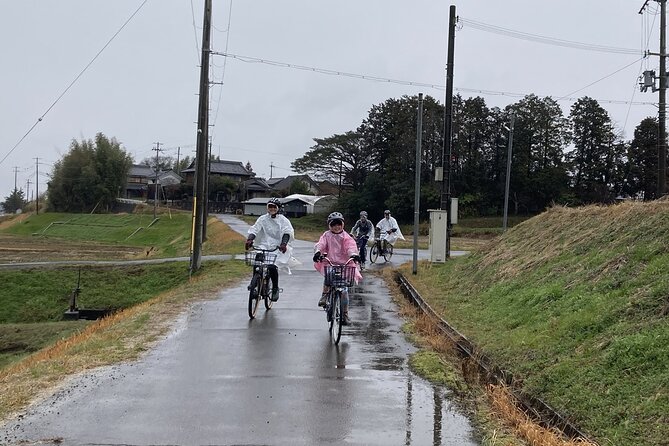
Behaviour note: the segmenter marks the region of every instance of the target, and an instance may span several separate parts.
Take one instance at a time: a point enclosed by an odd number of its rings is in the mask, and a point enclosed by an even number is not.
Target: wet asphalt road
[[[400,321],[383,282],[370,274],[353,291],[350,310],[353,326],[345,327],[339,347],[331,344],[324,312],[316,306],[323,278],[313,270],[311,259],[313,243],[295,242],[295,256],[304,263],[289,275],[281,273],[280,285],[285,291],[269,312],[261,304],[256,320],[248,320],[246,282],[221,292],[217,300],[196,303],[178,320],[170,334],[139,361],[100,369],[69,381],[58,393],[36,405],[0,429],[0,444],[129,445],[431,445],[474,446],[470,424],[449,401],[448,392],[417,377],[408,368],[406,356],[416,350],[403,338]],[[236,229],[245,234],[246,224],[231,222]]]

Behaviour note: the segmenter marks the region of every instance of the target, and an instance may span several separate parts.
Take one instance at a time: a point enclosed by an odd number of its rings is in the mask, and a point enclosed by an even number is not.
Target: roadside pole
[[[419,92],[418,99],[417,124],[416,149],[415,185],[414,206],[413,257],[413,267],[412,271],[414,275],[417,274],[418,243],[419,223],[420,193],[421,161],[422,139],[422,126],[423,104],[423,94]]]

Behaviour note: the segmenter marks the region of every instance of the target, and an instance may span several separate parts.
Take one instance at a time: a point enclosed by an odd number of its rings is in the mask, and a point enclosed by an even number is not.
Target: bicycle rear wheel
[[[269,310],[272,306],[274,302],[270,298],[271,294],[270,283],[270,279],[269,275],[266,275],[265,279],[263,282],[263,295],[264,303],[266,310]]]
[[[378,257],[379,253],[379,247],[377,242],[373,242],[371,249],[370,247],[369,259],[371,263],[375,263]]]
[[[254,274],[252,278],[251,282],[249,286],[248,313],[250,319],[254,319],[259,305],[260,299],[261,278],[259,274]]]
[[[393,246],[389,244],[387,244],[387,248],[386,251],[383,256],[386,262],[390,261],[391,257],[392,259],[393,251]]]
[[[330,332],[331,338],[335,345],[338,345],[341,337],[342,326],[343,320],[343,315],[341,305],[341,295],[340,291],[335,291],[332,300],[332,318],[330,324]]]

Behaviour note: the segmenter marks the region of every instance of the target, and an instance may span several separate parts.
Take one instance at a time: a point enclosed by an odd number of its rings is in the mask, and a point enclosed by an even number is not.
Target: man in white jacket
[[[281,266],[285,265],[287,268],[291,258],[292,248],[289,243],[294,239],[294,230],[288,218],[278,212],[282,205],[280,198],[269,198],[267,205],[268,212],[257,219],[254,225],[249,228],[248,235],[245,245],[246,250],[250,249],[255,245],[260,249],[271,250],[278,247],[281,254],[277,255],[276,263]],[[269,273],[272,284],[272,288],[271,301],[277,301],[279,297],[278,270],[276,265],[269,265]]]
[[[391,216],[390,210],[385,210],[383,219],[377,223],[376,227],[380,232],[380,240],[382,240],[382,249],[384,253],[387,249],[387,244],[393,245],[398,239],[405,240],[404,236],[403,236],[395,218]]]

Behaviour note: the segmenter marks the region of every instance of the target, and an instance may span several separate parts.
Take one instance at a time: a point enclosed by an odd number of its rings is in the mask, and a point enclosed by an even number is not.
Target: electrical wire
[[[557,99],[558,101],[570,96],[602,81],[635,64],[645,58],[645,57],[640,58],[629,64],[628,64],[621,68],[595,81],[583,87],[573,91]]]
[[[357,74],[334,70],[292,64],[247,56],[237,55],[238,54],[212,52],[212,54],[232,58],[247,63],[255,63],[264,64],[277,67],[295,69],[329,75],[355,78],[365,80],[411,86],[423,87],[443,91],[445,87],[440,85],[411,81],[393,79],[367,75]],[[528,95],[527,93],[517,93],[491,90],[454,87],[456,91],[479,93],[485,95],[493,95],[515,97],[524,97]],[[620,100],[598,99],[598,102],[614,104],[649,105],[654,105],[656,102],[633,102]],[[560,100],[572,101],[578,99],[567,95],[560,98]],[[627,66],[615,71],[617,72],[627,67]],[[612,73],[606,77],[616,74]]]
[[[523,32],[488,24],[474,20],[459,17],[459,22],[474,29],[492,33],[522,40],[551,45],[590,51],[621,54],[626,54],[641,55],[643,53],[636,49],[615,47],[591,44],[555,38],[533,34]]]
[[[219,92],[216,110],[214,117],[213,124],[213,128],[215,128],[220,108],[221,101],[224,81],[227,62],[227,58],[224,58],[221,77],[221,84],[219,88]],[[226,32],[225,52],[227,53],[228,49],[230,35],[231,23],[232,8],[233,0],[230,0],[230,3],[228,15],[228,20]]]
[[[201,53],[199,41],[198,40],[196,23],[195,16],[193,1],[193,0],[190,1],[191,6],[192,20],[192,24],[194,32],[195,44],[196,54],[196,58],[198,62],[198,66],[200,63],[200,53]]]
[[[46,110],[20,139],[8,152],[0,161],[0,166],[9,156],[22,142],[45,117],[51,110],[70,89],[88,69],[117,36],[142,8],[149,0],[144,0],[132,14],[112,36],[107,42],[81,71],[75,78]]]

